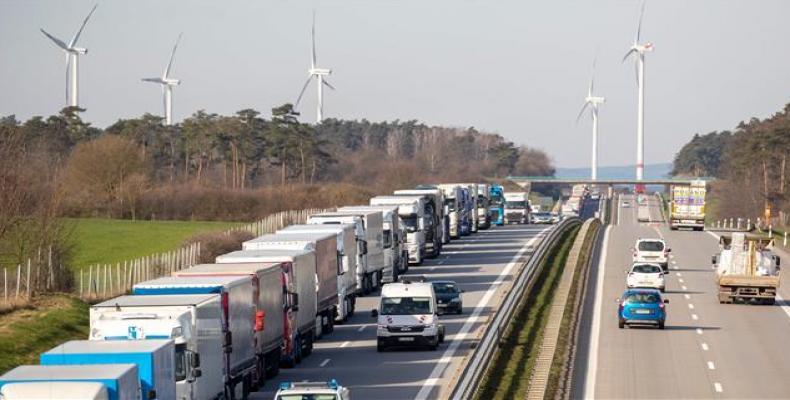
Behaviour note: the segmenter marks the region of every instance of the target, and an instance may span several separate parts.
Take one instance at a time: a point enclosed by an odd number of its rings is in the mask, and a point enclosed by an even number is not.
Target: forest
[[[790,209],[790,176],[787,162],[790,155],[790,103],[784,109],[765,119],[752,118],[747,122],[741,122],[733,131],[714,132],[704,135],[695,135],[677,154],[674,160],[673,172],[674,176],[705,177],[716,178],[711,187],[711,195],[714,200],[716,217],[720,218],[741,217],[754,219],[763,215],[766,207],[770,208],[775,225],[787,226],[787,214]]]

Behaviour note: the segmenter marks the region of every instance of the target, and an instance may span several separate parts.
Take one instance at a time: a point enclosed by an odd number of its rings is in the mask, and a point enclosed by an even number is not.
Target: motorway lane
[[[536,245],[550,227],[530,225],[510,225],[483,231],[445,245],[443,253],[439,258],[427,261],[421,266],[412,266],[408,274],[424,274],[432,278],[453,279],[467,292],[463,294],[464,314],[441,316],[446,328],[446,342],[436,351],[417,349],[392,350],[382,353],[376,352],[376,320],[370,317],[370,310],[378,306],[378,296],[370,296],[358,299],[356,313],[348,323],[336,327],[334,333],[317,342],[313,354],[294,369],[281,369],[280,375],[267,383],[263,390],[252,395],[251,399],[271,399],[280,381],[324,381],[335,378],[343,385],[350,387],[354,398],[371,399],[433,399],[445,394],[450,380],[460,372],[463,359],[471,350],[472,339],[491,313],[493,308],[502,301],[503,287],[508,286],[512,275],[518,270],[510,263],[520,254],[518,266],[527,259],[530,252],[524,250],[528,242]],[[481,306],[477,318],[472,318],[472,312],[477,306]],[[485,304],[478,304],[485,298]]]
[[[710,256],[718,251],[717,241],[709,232],[671,231],[664,224],[639,224],[631,210],[620,208],[619,225],[610,227],[605,250],[606,256],[598,268],[604,268],[602,291],[598,293],[601,309],[596,315],[600,328],[596,335],[595,323],[586,338],[590,340],[588,360],[596,365],[587,365],[586,378],[595,381],[592,386],[588,380],[586,396],[599,398],[789,398],[790,392],[790,347],[786,346],[786,338],[790,328],[790,316],[782,309],[783,301],[776,306],[724,305],[718,303],[714,274],[710,264]],[[616,299],[624,290],[625,268],[630,264],[631,250],[637,237],[660,237],[664,238],[672,249],[666,295],[670,300],[666,331],[644,328],[617,329]],[[650,199],[651,217],[660,216],[658,201]],[[623,198],[634,203],[630,195]]]

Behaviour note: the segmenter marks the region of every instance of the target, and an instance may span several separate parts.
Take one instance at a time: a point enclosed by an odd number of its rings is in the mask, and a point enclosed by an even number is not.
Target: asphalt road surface
[[[601,261],[590,278],[591,295],[587,295],[585,307],[587,320],[583,322],[580,360],[575,371],[577,382],[582,382],[577,397],[610,399],[657,398],[790,398],[790,305],[780,297],[774,306],[739,304],[719,304],[710,257],[718,251],[717,238],[709,232],[671,231],[663,222],[658,202],[653,196],[649,200],[651,223],[638,223],[634,196],[621,196],[614,226],[608,227],[601,250]],[[671,248],[670,275],[667,280],[668,316],[665,330],[650,328],[617,328],[617,299],[625,288],[625,269],[630,266],[632,248],[639,237],[663,237]],[[785,285],[780,291],[781,297],[790,299],[790,292]],[[632,207],[622,208],[622,201],[629,201]]]
[[[251,399],[271,399],[280,381],[326,381],[333,378],[343,385],[351,388],[352,397],[358,399],[434,399],[447,394],[451,382],[460,371],[475,339],[494,308],[501,302],[505,287],[509,286],[513,275],[528,258],[532,248],[551,226],[527,225],[511,225],[484,230],[446,245],[441,256],[409,270],[409,274],[424,274],[429,277],[455,280],[465,292],[463,296],[464,313],[460,315],[448,315],[440,317],[446,328],[446,341],[435,351],[420,349],[393,350],[382,353],[376,352],[376,320],[370,316],[370,309],[377,308],[378,296],[370,296],[358,299],[356,313],[348,323],[336,327],[334,332],[316,343],[314,353],[294,369],[282,369],[279,376],[269,381],[261,391],[252,395]]]

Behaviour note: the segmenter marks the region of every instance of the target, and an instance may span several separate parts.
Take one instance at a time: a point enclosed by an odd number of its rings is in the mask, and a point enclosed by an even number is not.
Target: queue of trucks
[[[195,265],[167,276],[135,284],[130,293],[90,306],[88,339],[65,343],[41,355],[39,365],[18,367],[0,376],[0,399],[9,400],[57,398],[52,393],[69,393],[69,398],[90,399],[194,400],[247,398],[248,394],[279,373],[280,368],[293,368],[312,353],[315,341],[333,332],[335,325],[354,315],[357,297],[367,295],[386,283],[398,282],[411,266],[440,255],[444,243],[503,222],[508,216],[506,211],[491,212],[507,205],[508,194],[498,185],[462,183],[424,186],[370,199],[369,205],[350,206],[310,216],[304,224],[294,225],[243,242],[242,249],[217,256],[214,263]],[[520,199],[526,202],[526,194],[518,193]]]

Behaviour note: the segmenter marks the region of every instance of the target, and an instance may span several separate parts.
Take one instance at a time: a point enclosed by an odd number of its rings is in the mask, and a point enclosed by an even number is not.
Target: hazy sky
[[[83,118],[100,127],[147,112],[162,115],[161,89],[139,78],[161,75],[178,32],[184,33],[172,74],[183,81],[174,94],[174,117],[177,122],[200,108],[225,115],[250,106],[269,116],[271,107],[295,100],[309,68],[311,12],[317,10],[318,64],[334,70],[329,80],[338,90],[325,92],[325,117],[374,120],[415,119],[431,124],[474,127],[546,150],[560,167],[589,165],[591,133],[589,118],[574,122],[587,90],[593,55],[598,52],[596,91],[608,99],[600,113],[601,165],[622,165],[635,163],[636,87],[633,63],[620,61],[634,37],[640,2],[619,0],[572,1],[470,0],[195,1],[149,0],[121,1],[103,0],[78,43],[90,50],[80,61],[80,104],[88,109]],[[646,163],[667,162],[694,133],[733,128],[740,121],[754,116],[767,117],[790,101],[789,0],[649,0],[646,7],[642,37],[656,46],[646,62]],[[68,43],[95,0],[0,0],[0,115],[16,114],[19,119],[55,113],[65,104],[65,55],[37,30],[43,28]],[[301,107],[303,121],[314,121],[315,87],[311,86]]]

